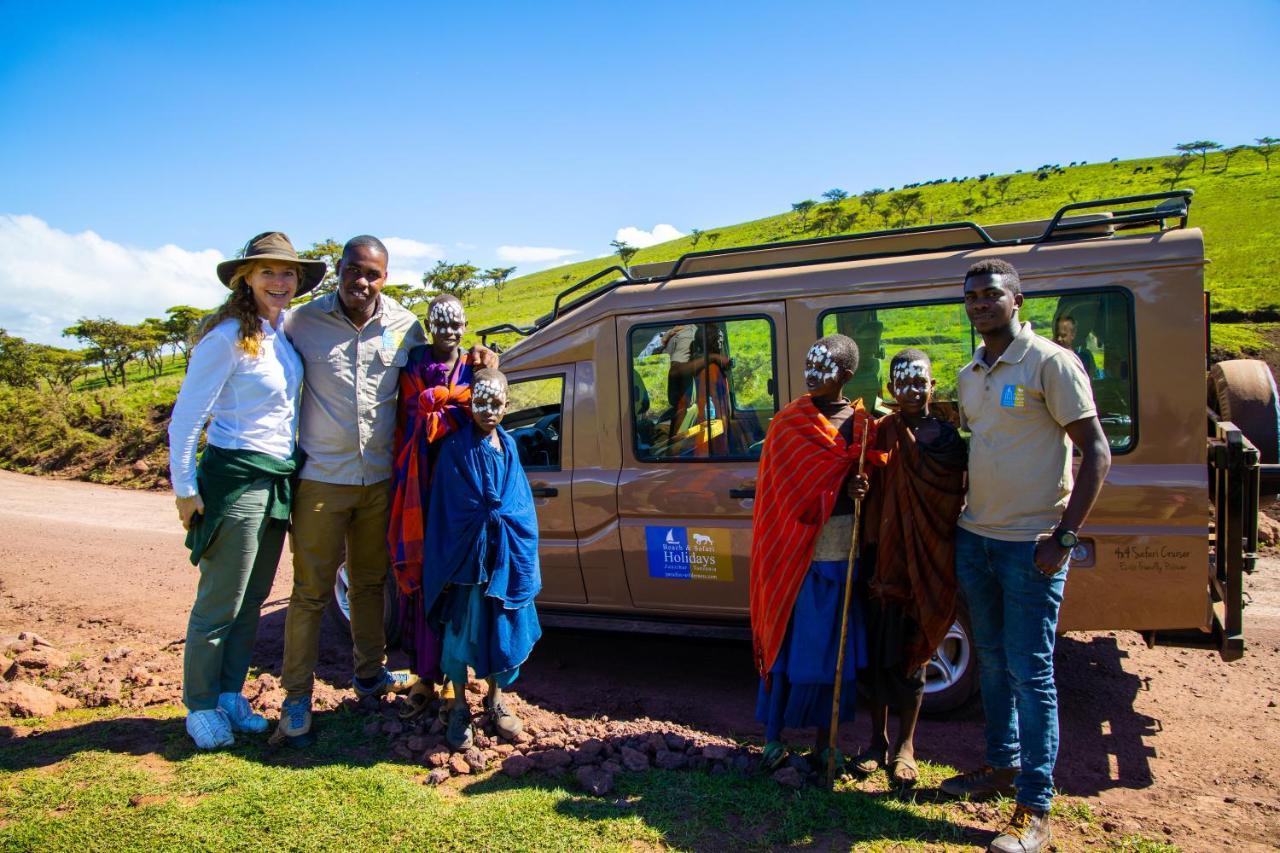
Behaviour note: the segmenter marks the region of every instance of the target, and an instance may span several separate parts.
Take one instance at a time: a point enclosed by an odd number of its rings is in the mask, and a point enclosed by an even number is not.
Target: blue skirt
[[[455,585],[446,592],[440,669],[454,683],[466,683],[468,666],[474,670],[477,678],[484,679],[492,676],[499,688],[505,688],[516,680],[521,666],[542,634],[533,602],[517,609],[506,609],[498,599],[488,598],[480,585]]]
[[[843,601],[847,563],[842,560],[812,562],[800,589],[779,654],[769,673],[770,679],[761,679],[756,708],[756,719],[765,725],[768,741],[779,740],[783,728],[816,728],[830,726],[840,628],[840,608]],[[867,656],[864,621],[861,604],[855,594],[851,600],[843,671],[840,722],[854,720],[856,700],[856,670],[866,666]]]

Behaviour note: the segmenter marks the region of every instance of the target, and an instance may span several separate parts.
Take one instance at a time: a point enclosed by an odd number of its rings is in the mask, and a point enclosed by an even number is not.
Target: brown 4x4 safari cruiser
[[[1208,299],[1203,287],[1204,247],[1200,230],[1186,227],[1190,190],[1070,204],[1048,221],[983,226],[957,223],[687,254],[673,262],[607,269],[560,293],[551,312],[526,329],[503,324],[480,334],[522,336],[501,355],[511,399],[504,426],[515,438],[538,505],[544,590],[537,602],[543,624],[713,636],[747,636],[748,562],[757,461],[769,421],[782,405],[803,393],[804,354],[817,337],[839,331],[857,341],[862,361],[845,394],[885,412],[887,359],[900,348],[919,347],[932,355],[941,411],[954,414],[955,377],[980,342],[962,309],[962,280],[969,265],[982,258],[1002,256],[1019,269],[1026,298],[1020,316],[1046,337],[1061,325],[1086,367],[1113,457],[1110,474],[1076,548],[1059,630],[1138,630],[1150,642],[1214,646],[1228,660],[1242,655],[1242,573],[1253,570],[1260,482],[1273,494],[1279,441],[1275,381],[1262,361],[1208,362]],[[962,614],[928,668],[926,708],[940,712],[966,701],[976,688],[975,665]]]

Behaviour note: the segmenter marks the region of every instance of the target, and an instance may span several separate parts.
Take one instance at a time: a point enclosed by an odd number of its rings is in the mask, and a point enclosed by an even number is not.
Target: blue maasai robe
[[[783,728],[817,728],[830,726],[840,629],[840,612],[848,566],[846,560],[822,560],[811,563],[797,598],[780,651],[766,679],[760,681],[756,711],[757,720],[765,725],[767,741],[780,740]],[[864,621],[858,595],[853,595],[851,602],[843,672],[840,722],[854,720],[856,700],[856,670],[865,666],[867,661]]]
[[[480,679],[493,676],[501,688],[511,684],[541,634],[534,601],[541,588],[536,510],[513,438],[498,426],[501,453],[473,426],[450,435],[444,442],[434,469],[424,557],[423,589],[424,607],[440,627],[443,644],[441,668],[452,681],[465,682],[468,665]]]

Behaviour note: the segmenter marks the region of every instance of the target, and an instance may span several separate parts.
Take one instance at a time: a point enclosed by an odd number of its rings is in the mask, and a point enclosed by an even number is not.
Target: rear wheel
[[[1280,407],[1275,380],[1266,362],[1259,360],[1240,359],[1223,361],[1212,365],[1209,372],[1209,403],[1222,419],[1234,423],[1259,450],[1261,463],[1268,464],[1280,462]]]
[[[926,679],[922,708],[923,713],[930,715],[940,715],[954,711],[965,705],[977,691],[977,663],[967,611],[962,604],[956,619],[926,667]]]
[[[339,568],[335,579],[334,592],[327,611],[329,617],[340,630],[349,635],[351,630],[350,623],[349,581],[345,561]],[[390,649],[399,643],[401,635],[400,608],[400,595],[393,575],[389,570],[384,585],[384,628],[387,647]]]

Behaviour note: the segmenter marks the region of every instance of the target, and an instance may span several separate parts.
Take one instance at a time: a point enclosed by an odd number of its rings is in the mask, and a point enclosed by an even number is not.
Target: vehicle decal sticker
[[[725,529],[660,526],[645,526],[649,576],[657,578],[690,580],[733,581],[733,570],[730,531]]]

